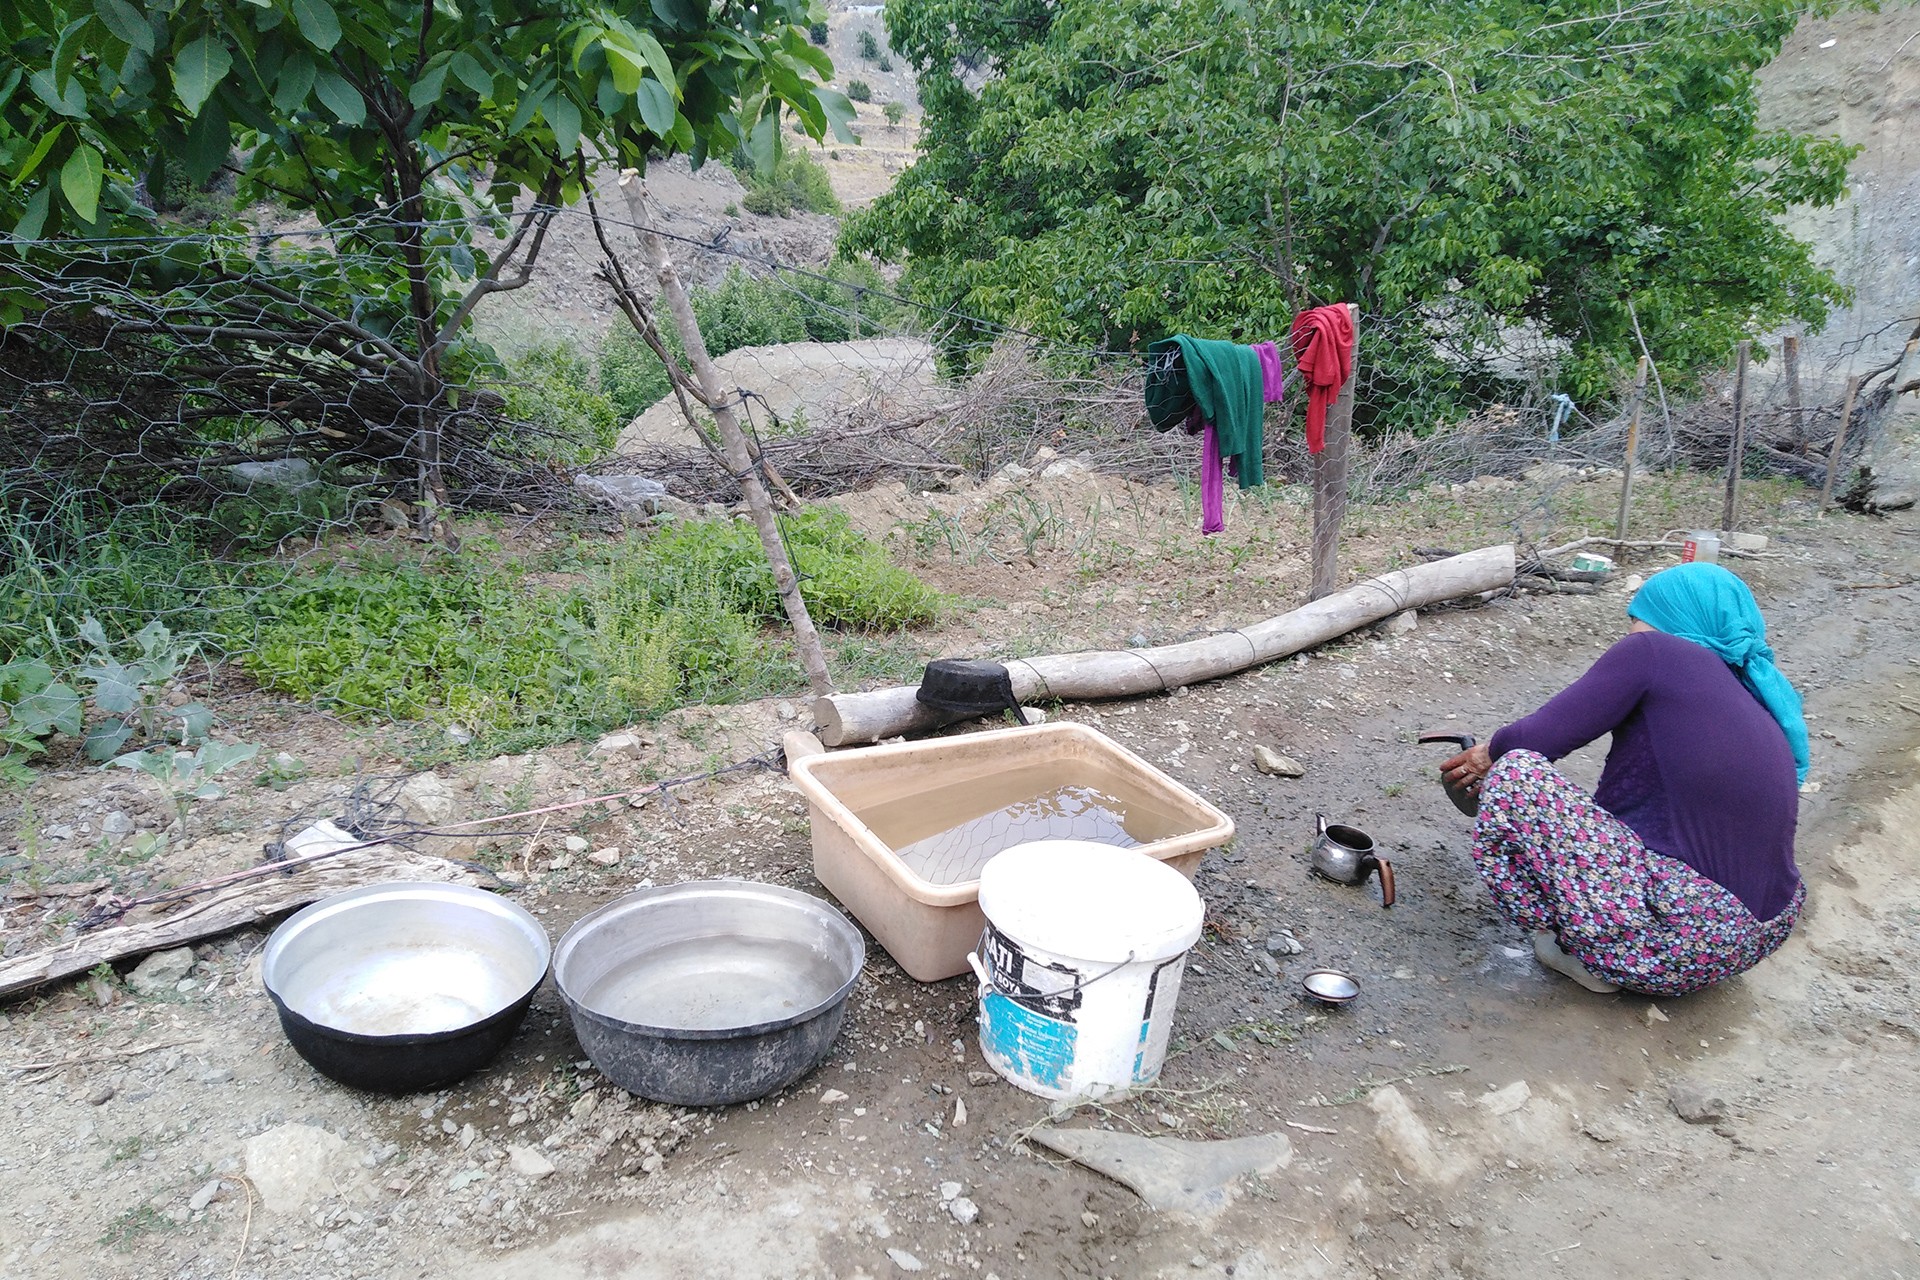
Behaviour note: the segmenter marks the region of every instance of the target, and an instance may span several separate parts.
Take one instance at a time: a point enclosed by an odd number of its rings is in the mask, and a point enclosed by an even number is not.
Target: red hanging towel
[[[1335,304],[1310,309],[1297,315],[1291,331],[1291,347],[1309,387],[1306,435],[1309,450],[1313,453],[1323,452],[1326,410],[1351,375],[1354,329],[1347,305]]]

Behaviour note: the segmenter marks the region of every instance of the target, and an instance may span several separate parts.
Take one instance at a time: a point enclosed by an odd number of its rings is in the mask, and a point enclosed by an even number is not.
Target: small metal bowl
[[[865,944],[859,930],[830,904],[794,889],[743,881],[701,881],[635,891],[588,914],[567,930],[555,952],[554,976],[585,1054],[613,1084],[647,1099],[686,1106],[724,1105],[763,1097],[806,1075],[827,1057],[844,1019],[846,1000],[864,964]]]
[[[545,975],[552,948],[544,929],[525,909],[481,889],[441,883],[394,883],[347,891],[304,908],[275,930],[262,955],[261,977],[292,1046],[315,1068],[340,1083],[374,1092],[405,1093],[439,1088],[490,1062],[512,1037]]]
[[[1333,1005],[1342,1005],[1352,1002],[1360,994],[1360,985],[1351,975],[1336,970],[1316,970],[1304,975],[1302,982],[1303,989],[1308,996],[1321,1002]]]

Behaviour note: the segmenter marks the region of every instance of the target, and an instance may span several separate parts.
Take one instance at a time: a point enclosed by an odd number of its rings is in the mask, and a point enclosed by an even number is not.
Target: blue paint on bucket
[[[982,999],[982,1047],[1021,1076],[1049,1089],[1063,1089],[1073,1059],[1077,1032],[1075,1025],[1039,1014],[999,992],[990,992]]]

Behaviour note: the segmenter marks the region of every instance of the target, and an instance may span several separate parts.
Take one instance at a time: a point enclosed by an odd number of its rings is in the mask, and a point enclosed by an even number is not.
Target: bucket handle
[[[979,994],[982,998],[999,989],[981,956],[987,952],[987,940],[991,929],[990,925],[982,934],[975,950],[967,955],[967,960],[981,984]],[[1126,958],[1104,971],[1074,983],[1062,990],[1073,992],[1080,991],[1134,963],[1138,953],[1130,949]],[[1062,994],[1056,992],[1048,995]]]
[[[967,954],[966,959],[968,964],[976,976],[979,983],[978,997],[983,998],[993,990],[993,984],[990,976],[978,953],[974,951]],[[981,936],[983,943],[985,935]]]

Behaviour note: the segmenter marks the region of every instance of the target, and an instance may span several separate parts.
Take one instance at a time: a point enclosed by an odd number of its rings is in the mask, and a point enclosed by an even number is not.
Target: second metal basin
[[[681,1105],[718,1105],[760,1098],[800,1078],[825,1059],[844,1019],[845,1001],[864,964],[864,940],[847,918],[820,899],[791,889],[743,881],[700,881],[633,892],[583,917],[567,931],[555,952],[554,975],[586,1054],[613,1083],[645,1098]]]

